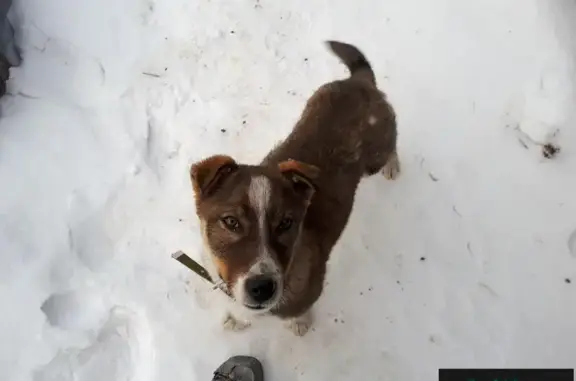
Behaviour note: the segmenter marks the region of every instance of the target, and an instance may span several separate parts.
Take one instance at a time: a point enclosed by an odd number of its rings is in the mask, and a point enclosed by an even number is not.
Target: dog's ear
[[[190,175],[195,195],[197,200],[208,196],[214,192],[226,177],[238,169],[238,165],[231,157],[224,155],[214,155],[191,165],[190,171]]]
[[[320,171],[318,167],[295,160],[289,159],[278,164],[279,169],[283,176],[292,182],[293,185],[296,192],[301,193],[310,199],[316,190],[316,186],[314,180],[318,178]]]

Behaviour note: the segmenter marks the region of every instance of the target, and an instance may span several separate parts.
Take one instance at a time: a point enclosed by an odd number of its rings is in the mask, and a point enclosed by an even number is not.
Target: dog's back
[[[302,289],[275,312],[279,315],[293,316],[304,311],[314,303],[321,293],[327,261],[333,246],[339,238],[346,225],[353,206],[356,189],[362,177],[383,170],[388,177],[386,162],[396,162],[392,172],[397,173],[396,140],[396,124],[394,111],[387,102],[383,93],[377,89],[375,77],[369,62],[355,46],[330,40],[327,44],[332,51],[349,69],[351,77],[328,83],[320,87],[308,101],[300,119],[289,136],[269,153],[262,164],[273,166],[285,160],[292,159],[308,163],[319,168],[319,176],[314,182],[317,188],[304,221],[300,249],[292,260],[300,267],[292,269],[291,279],[299,279],[292,289]],[[306,287],[301,283],[306,279]]]
[[[289,136],[264,158],[263,164],[272,164],[291,158],[315,165],[321,169],[321,178],[318,185],[320,189],[322,181],[329,181],[325,186],[331,186],[335,176],[339,174],[360,178],[364,174],[373,172],[383,167],[387,159],[386,154],[394,151],[396,140],[396,124],[394,111],[387,102],[384,94],[376,88],[375,77],[370,64],[362,53],[355,46],[330,40],[327,44],[333,52],[349,69],[350,77],[342,80],[338,80],[322,85],[309,99],[299,121]]]

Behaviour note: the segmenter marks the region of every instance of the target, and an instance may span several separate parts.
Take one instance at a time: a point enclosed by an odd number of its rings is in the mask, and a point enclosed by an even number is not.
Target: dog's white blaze
[[[258,262],[259,262],[264,260],[271,256],[267,253],[266,244],[268,232],[267,231],[267,212],[271,196],[271,184],[269,179],[264,176],[256,176],[251,179],[251,181],[248,192],[250,205],[256,214],[258,222],[259,235],[260,239],[259,252],[259,258]]]
[[[267,236],[266,221],[267,212],[270,202],[272,188],[270,180],[264,176],[256,176],[251,179],[251,181],[248,192],[250,205],[256,214],[258,221],[261,240],[260,255],[265,254],[261,251],[265,251],[265,245]]]
[[[371,125],[375,125],[377,121],[377,120],[376,116],[372,115],[370,115],[368,119],[368,123]]]

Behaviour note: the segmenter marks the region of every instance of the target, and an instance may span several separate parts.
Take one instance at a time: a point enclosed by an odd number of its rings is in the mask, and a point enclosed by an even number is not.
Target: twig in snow
[[[519,143],[526,149],[529,149],[528,145],[520,138],[518,138]]]
[[[35,96],[29,95],[20,91],[15,95],[19,95],[25,98],[32,99],[41,99],[41,97],[39,96]]]
[[[429,177],[430,177],[432,181],[437,182],[439,179],[435,177],[432,173],[429,173]]]
[[[106,81],[106,71],[104,66],[100,60],[96,58],[94,58],[99,67],[102,78],[101,84],[104,84]]]
[[[454,204],[453,207],[454,208],[452,208],[455,214],[456,214],[460,217],[462,217],[462,216],[458,211],[455,206]]]
[[[532,144],[537,145],[541,145],[533,139],[525,132],[521,129],[519,124],[516,124],[514,128],[515,132],[516,130],[520,138],[518,139],[522,141],[522,143],[526,144],[526,141],[530,142]]]
[[[554,158],[560,151],[560,147],[552,143],[541,143],[533,139],[526,133],[520,128],[520,125],[516,125],[514,129],[518,134],[518,141],[525,149],[529,149],[528,143],[537,146],[541,147],[542,154],[545,158],[550,159]],[[560,132],[557,128],[552,135],[553,138]]]
[[[491,295],[495,297],[498,297],[498,294],[488,285],[484,283],[480,282],[479,281],[478,285],[485,290]]]
[[[160,78],[161,76],[157,74],[153,73],[146,72],[142,72],[143,75],[152,76],[150,77]]]

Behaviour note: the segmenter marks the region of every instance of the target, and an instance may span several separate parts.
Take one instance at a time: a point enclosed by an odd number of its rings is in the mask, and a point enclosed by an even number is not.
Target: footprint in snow
[[[73,291],[69,292],[51,294],[43,303],[40,308],[45,315],[50,326],[68,330],[88,330],[101,324],[106,316],[106,308],[102,300],[97,294],[89,292],[78,292]]]
[[[106,221],[106,216],[104,212],[100,210],[93,213],[85,212],[93,209],[91,204],[84,195],[77,193],[73,193],[69,200],[69,214],[68,243],[71,251],[76,254],[79,261],[92,271],[97,271],[102,270],[104,266],[112,260],[114,255],[113,245],[113,240],[107,228]]]
[[[100,381],[104,379],[111,380],[136,381],[146,381],[154,379],[152,335],[144,317],[124,307],[114,307],[110,312],[107,320],[102,326],[93,342],[85,348],[67,348],[59,351],[49,363],[36,370],[33,377],[33,381]]]

